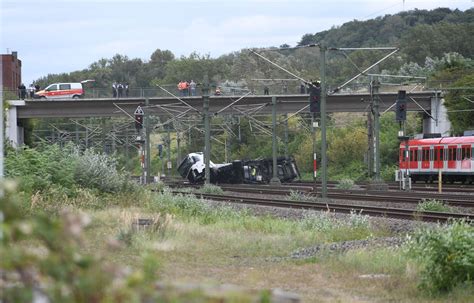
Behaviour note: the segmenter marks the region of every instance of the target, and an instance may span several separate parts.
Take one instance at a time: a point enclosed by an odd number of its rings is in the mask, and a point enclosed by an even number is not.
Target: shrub
[[[339,189],[341,189],[348,190],[353,188],[355,183],[354,182],[352,179],[344,179],[340,180],[336,187]]]
[[[69,145],[62,149],[57,145],[43,145],[35,149],[27,148],[16,150],[9,150],[5,162],[5,173],[6,177],[18,179],[19,183],[19,190],[31,193],[45,190],[53,186],[63,188],[69,196],[74,193],[75,183],[73,174],[76,162],[73,156],[73,147]]]
[[[116,170],[116,160],[113,158],[106,155],[96,153],[91,150],[87,150],[82,154],[77,154],[76,162],[77,162],[74,173],[74,178],[81,186],[89,188],[96,188],[103,192],[118,192],[127,189],[131,189],[133,186],[127,175]]]
[[[464,282],[472,283],[474,278],[474,226],[462,221],[456,221],[450,225],[417,230],[409,240],[408,245],[408,255],[413,258],[422,266],[420,287],[430,292],[437,292],[448,291],[457,285]]]
[[[95,153],[91,150],[87,150],[82,154],[72,144],[61,148],[57,145],[42,145],[34,149],[26,148],[19,150],[9,150],[5,162],[5,172],[7,177],[11,178],[15,178],[19,180],[20,190],[32,194],[39,192],[51,192],[53,188],[57,192],[64,194],[70,197],[77,195],[78,185],[84,188],[95,189],[105,192],[132,191],[136,189],[137,185],[130,181],[126,173],[117,171],[115,159],[108,156]]]
[[[426,211],[445,212],[451,212],[452,208],[441,201],[434,199],[422,199],[422,202],[417,205],[416,210],[419,211]]]

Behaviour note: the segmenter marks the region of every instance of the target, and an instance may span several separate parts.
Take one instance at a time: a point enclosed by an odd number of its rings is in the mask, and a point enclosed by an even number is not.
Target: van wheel
[[[43,100],[47,98],[45,96],[41,96],[41,97],[39,98]]]
[[[74,94],[73,99],[78,99],[81,97],[77,95],[75,95]]]

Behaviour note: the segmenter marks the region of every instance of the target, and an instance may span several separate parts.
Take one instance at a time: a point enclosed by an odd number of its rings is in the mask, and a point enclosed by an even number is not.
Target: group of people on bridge
[[[195,96],[196,94],[196,88],[197,84],[192,80],[189,82],[185,80],[181,80],[178,84],[177,86],[178,90],[179,91],[181,96]]]
[[[113,98],[121,98],[125,93],[125,97],[129,97],[129,84],[127,81],[125,84],[114,82],[112,85],[112,90]]]
[[[37,92],[40,90],[40,86],[37,84],[32,83],[28,88],[22,83],[22,84],[18,86],[18,97],[23,100],[27,98],[28,97],[33,100],[35,92]]]

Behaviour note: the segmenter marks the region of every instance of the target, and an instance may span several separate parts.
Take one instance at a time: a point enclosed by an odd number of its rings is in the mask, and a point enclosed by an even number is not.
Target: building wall
[[[1,54],[1,63],[2,81],[1,86],[2,84],[1,90],[12,90],[16,92],[17,88],[21,83],[21,60],[19,60],[17,56],[17,52],[12,52],[12,54]]]

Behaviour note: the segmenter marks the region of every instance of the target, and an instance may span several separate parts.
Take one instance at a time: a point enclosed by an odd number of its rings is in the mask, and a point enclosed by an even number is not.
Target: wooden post
[[[442,171],[443,170],[439,169],[438,174],[438,192],[441,193],[442,193]]]

